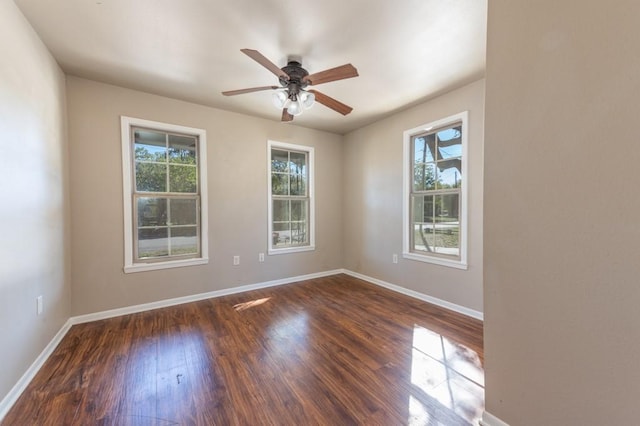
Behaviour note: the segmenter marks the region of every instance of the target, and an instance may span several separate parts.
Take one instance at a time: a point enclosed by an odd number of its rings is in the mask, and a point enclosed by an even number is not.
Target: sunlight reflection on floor
[[[481,360],[476,352],[467,347],[423,327],[415,325],[413,336],[411,383],[416,387],[409,399],[409,415],[408,423],[412,425],[431,425],[430,414],[436,409],[439,413],[438,418],[449,417],[456,424],[477,424],[484,408],[484,372]],[[448,412],[443,417],[442,412]]]
[[[272,297],[267,297],[265,298],[257,299],[246,302],[241,303],[234,305],[234,309],[239,312],[248,309],[262,304],[270,300],[271,298]]]

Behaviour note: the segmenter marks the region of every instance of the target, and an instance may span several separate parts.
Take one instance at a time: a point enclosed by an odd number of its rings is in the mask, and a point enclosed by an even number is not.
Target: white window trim
[[[314,148],[309,146],[299,145],[269,140],[267,142],[267,193],[268,215],[268,255],[276,255],[300,252],[311,251],[315,250],[315,207],[314,184]],[[280,148],[290,150],[306,152],[308,155],[308,182],[309,204],[309,245],[283,248],[273,248],[272,240],[273,226],[271,171],[271,152],[272,148]]]
[[[206,130],[188,127],[123,116],[121,116],[121,133],[123,178],[124,234],[124,273],[130,273],[206,264],[208,263],[208,221],[207,178],[206,167],[207,163],[206,148]],[[198,161],[199,177],[201,257],[188,259],[171,260],[149,263],[133,263],[133,241],[132,204],[133,184],[131,127],[144,127],[163,131],[187,134],[198,137]]]
[[[435,264],[464,270],[468,269],[467,258],[468,220],[467,211],[468,189],[469,185],[468,162],[468,110],[454,115],[407,130],[403,134],[403,254],[403,258]],[[411,224],[411,216],[410,203],[412,179],[411,154],[411,137],[436,128],[447,126],[461,121],[462,137],[462,175],[464,180],[461,191],[461,197],[460,228],[461,232],[460,249],[460,259],[450,259],[411,252],[409,235]]]

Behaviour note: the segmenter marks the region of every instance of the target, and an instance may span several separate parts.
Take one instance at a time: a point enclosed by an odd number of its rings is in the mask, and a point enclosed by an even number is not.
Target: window
[[[269,226],[268,250],[269,254],[277,254],[310,250],[314,250],[314,209],[313,186],[313,162],[314,150],[310,147],[268,141],[268,175],[269,183],[268,190],[269,206],[268,210]]]
[[[185,127],[126,117],[121,117],[122,133],[124,214],[125,238],[125,273],[208,263],[207,246],[206,135],[204,130]]]
[[[406,258],[466,269],[466,209],[467,187],[466,178],[467,122],[467,111],[408,131],[404,132],[404,222],[403,255]]]

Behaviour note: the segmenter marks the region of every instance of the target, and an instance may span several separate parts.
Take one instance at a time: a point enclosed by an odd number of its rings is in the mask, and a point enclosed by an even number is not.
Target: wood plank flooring
[[[483,409],[483,346],[481,322],[344,275],[327,277],[73,326],[3,421],[2,425],[412,425],[476,425]]]

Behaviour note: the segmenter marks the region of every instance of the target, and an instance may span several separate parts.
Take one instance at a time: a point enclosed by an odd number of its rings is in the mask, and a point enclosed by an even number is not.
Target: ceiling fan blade
[[[282,112],[282,117],[281,121],[284,122],[289,122],[293,120],[294,116],[289,113],[288,114],[287,108],[284,108]]]
[[[276,65],[258,51],[250,49],[241,49],[241,51],[267,69],[280,78],[287,80],[289,80],[289,76]]]
[[[356,68],[351,64],[346,64],[344,65],[308,75],[302,79],[312,85],[320,84],[338,80],[356,77],[359,75]]]
[[[263,87],[258,87],[235,90],[227,91],[222,92],[222,94],[226,96],[230,96],[248,93],[267,90],[271,90],[279,88],[279,86],[261,86]]]
[[[342,115],[346,115],[350,113],[353,109],[353,108],[336,100],[336,99],[330,97],[316,90],[308,90],[315,95],[315,100],[320,103],[329,108],[334,110]]]

